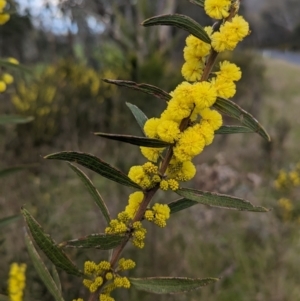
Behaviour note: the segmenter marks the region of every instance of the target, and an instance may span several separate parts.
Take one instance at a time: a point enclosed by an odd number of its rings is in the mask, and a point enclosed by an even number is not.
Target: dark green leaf
[[[131,111],[134,116],[144,135],[146,135],[144,131],[144,126],[146,122],[148,119],[146,115],[136,106],[130,103],[126,102],[126,104]]]
[[[97,136],[103,137],[109,139],[123,142],[135,145],[147,147],[157,148],[161,148],[166,147],[172,145],[172,144],[161,140],[143,137],[134,136],[128,135],[108,134],[104,133],[93,133]]]
[[[175,213],[188,208],[197,204],[199,204],[198,202],[190,200],[183,198],[174,201],[168,204],[169,207],[171,211],[170,210],[170,214],[174,214]]]
[[[77,167],[70,163],[69,164],[70,168],[77,174],[86,187],[104,216],[107,222],[107,224],[109,224],[111,219],[110,216],[108,209],[105,203],[100,194],[91,181],[85,173],[83,172]]]
[[[218,97],[217,100],[213,106],[216,109],[222,113],[238,120],[245,126],[257,133],[261,136],[268,141],[270,141],[270,137],[269,136],[265,130],[253,116],[244,110],[232,101]]]
[[[47,268],[40,257],[31,240],[29,235],[28,235],[26,231],[25,236],[25,240],[29,255],[38,274],[49,291],[55,299],[57,301],[64,301],[60,291],[55,282],[51,276]]]
[[[188,0],[192,3],[198,5],[201,7],[204,7],[204,0]]]
[[[118,80],[104,79],[102,80],[108,83],[117,85],[122,87],[126,87],[135,90],[142,92],[146,94],[149,94],[156,97],[157,98],[162,99],[168,101],[171,97],[167,92],[155,86],[143,83],[139,84],[135,82],[132,81]]]
[[[0,294],[0,301],[10,301],[10,298],[7,296]]]
[[[253,130],[252,130],[247,127],[242,126],[238,126],[224,125],[225,126],[221,126],[216,132],[215,130],[215,134],[229,134],[246,133],[253,133]]]
[[[178,14],[169,14],[167,15],[161,15],[152,17],[142,22],[142,25],[146,27],[150,26],[159,25],[169,25],[177,27],[182,29],[188,32],[194,36],[207,43],[210,44],[211,41],[208,35],[200,24],[191,18],[187,16]]]
[[[45,156],[45,159],[53,159],[74,162],[83,166],[111,180],[123,185],[135,188],[141,190],[141,187],[135,183],[126,175],[117,169],[113,167],[107,163],[96,157],[92,155],[84,153],[70,151],[70,152],[64,151],[66,152],[60,152],[52,154]]]
[[[45,254],[52,262],[55,266],[64,270],[69,274],[75,275],[80,277],[82,274],[61,249],[57,247],[55,242],[51,238],[50,236],[46,234],[42,228],[26,209],[22,208],[21,211],[24,217],[32,236],[37,244]]]
[[[198,289],[209,284],[211,284],[219,280],[218,278],[211,278],[197,279],[178,277],[174,278],[164,277],[153,277],[149,278],[129,278],[130,282],[135,288],[149,292],[159,294],[167,294],[182,293]]]
[[[18,215],[14,215],[0,219],[0,227],[3,227],[13,222],[14,222],[20,218],[20,217],[19,213]]]
[[[208,205],[214,207],[218,207],[230,209],[234,209],[243,211],[264,212],[270,211],[264,207],[256,206],[252,205],[250,202],[243,199],[238,198],[226,195],[210,192],[196,190],[192,189],[182,188],[176,191],[176,193],[185,198],[192,201],[195,201],[201,204]]]
[[[125,236],[123,235],[118,235],[96,234],[92,234],[78,239],[76,239],[60,243],[57,247],[64,248],[94,248],[104,250],[108,250],[112,249],[116,247],[123,241]]]
[[[35,118],[31,117],[27,117],[16,115],[0,115],[0,125],[9,124],[14,124],[27,123],[33,120]]]

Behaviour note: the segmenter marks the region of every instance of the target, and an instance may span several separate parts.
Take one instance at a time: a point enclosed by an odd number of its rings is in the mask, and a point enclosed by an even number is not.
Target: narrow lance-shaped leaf
[[[35,268],[35,269],[45,285],[56,301],[64,301],[60,291],[55,282],[51,276],[47,268],[40,257],[31,240],[26,231],[25,233],[25,241],[28,251],[29,254]]]
[[[178,277],[174,278],[164,277],[151,277],[149,278],[129,278],[131,284],[137,289],[146,291],[151,293],[162,294],[167,294],[182,293],[198,289],[209,284],[214,283],[220,279],[216,278],[211,278],[197,279]]]
[[[0,115],[0,125],[13,124],[27,123],[33,120],[35,118],[31,117],[27,117],[16,115]]]
[[[188,0],[192,3],[198,5],[201,7],[204,7],[204,0]]]
[[[168,205],[170,209],[170,214],[173,214],[188,208],[200,203],[185,198],[181,198],[181,199],[176,200],[172,202],[168,203]]]
[[[255,132],[247,127],[242,126],[238,126],[224,125],[225,126],[221,126],[216,132],[215,130],[215,134],[230,134],[247,133],[253,133]]]
[[[74,162],[87,168],[103,176],[104,177],[123,185],[135,188],[141,190],[141,187],[135,183],[126,175],[119,170],[113,167],[107,163],[96,157],[92,155],[85,153],[75,152],[69,151],[71,152],[66,151],[64,152],[60,152],[52,154],[45,156],[45,159],[53,159]]]
[[[143,83],[138,83],[131,81],[122,80],[102,79],[107,83],[114,84],[118,86],[125,87],[145,93],[156,97],[157,98],[162,99],[168,101],[171,97],[167,92],[155,86]]]
[[[256,206],[252,205],[250,202],[243,199],[230,196],[216,193],[196,190],[192,189],[182,188],[176,191],[176,193],[185,198],[189,200],[198,202],[198,203],[215,207],[219,207],[229,209],[234,209],[243,211],[264,212],[270,211],[264,207]]]
[[[146,136],[145,132],[144,131],[144,126],[146,122],[148,119],[146,115],[145,115],[143,111],[142,111],[136,106],[130,103],[126,102],[126,104],[134,116],[137,122],[145,136]]]
[[[46,234],[42,228],[26,209],[22,208],[21,211],[24,217],[32,236],[37,244],[54,265],[72,275],[81,276],[82,274],[66,255],[61,249],[57,247],[55,242],[51,238],[50,236]]]
[[[187,16],[179,14],[168,14],[166,15],[161,15],[152,17],[142,22],[142,25],[146,27],[150,26],[159,25],[169,25],[180,28],[188,32],[194,36],[207,43],[210,43],[211,41],[208,35],[202,26],[197,22],[191,18]]]
[[[115,235],[99,234],[92,234],[85,237],[80,238],[63,242],[59,244],[58,243],[58,247],[63,248],[94,248],[104,250],[108,250],[112,249],[116,247],[124,240],[125,236],[116,234]]]
[[[131,144],[145,147],[158,148],[166,147],[171,145],[173,144],[157,139],[142,137],[127,135],[112,134],[102,133],[98,132],[100,133],[93,133],[97,136],[103,137],[104,138],[123,142]]]
[[[249,113],[244,110],[239,106],[230,100],[218,97],[216,101],[213,106],[216,109],[222,113],[238,120],[244,125],[260,135],[261,136],[268,141],[270,141],[270,137],[269,136],[265,130],[255,118]]]
[[[55,265],[52,264],[51,269],[51,274],[56,285],[58,289],[60,294],[62,295],[62,287],[59,275],[57,270],[55,266]]]
[[[86,187],[89,192],[93,198],[95,202],[101,211],[107,222],[107,224],[109,224],[111,219],[110,216],[108,209],[105,203],[100,194],[91,181],[85,173],[83,172],[77,167],[70,163],[69,164],[70,168],[77,174]]]
[[[14,215],[6,217],[0,219],[0,227],[3,227],[13,222],[14,222],[20,218],[21,217],[18,213],[18,215]]]

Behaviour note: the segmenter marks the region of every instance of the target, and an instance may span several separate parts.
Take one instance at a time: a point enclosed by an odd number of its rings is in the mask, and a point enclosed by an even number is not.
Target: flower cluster
[[[13,83],[14,79],[12,75],[6,72],[2,72],[0,76],[0,91],[1,93],[5,91],[7,89],[7,85],[9,85]],[[7,61],[12,64],[19,64],[19,63],[16,59],[12,58],[8,58]]]
[[[165,227],[166,225],[166,220],[168,220],[170,216],[170,210],[169,206],[164,204],[159,204],[157,203],[153,205],[152,209],[147,209],[144,216],[146,220],[150,221],[159,226],[160,227]]]
[[[5,9],[7,5],[7,1],[3,0],[0,0],[0,25],[2,25],[9,21],[10,17],[10,15],[9,14],[4,12]]]
[[[288,172],[284,170],[280,170],[280,171],[274,183],[276,189],[281,190],[290,188],[300,186],[300,163],[298,163],[293,169]]]
[[[10,267],[8,283],[8,288],[9,300],[14,301],[22,301],[23,299],[23,292],[25,287],[26,279],[25,273],[26,269],[26,264],[22,264],[12,263]]]
[[[118,274],[118,272],[127,270],[135,268],[135,262],[130,259],[121,258],[118,262],[118,265],[116,269],[113,269],[109,261],[102,261],[98,264],[92,261],[86,261],[84,265],[84,273],[88,278],[83,279],[83,284],[88,288],[90,292],[94,293],[102,286],[104,286],[99,296],[99,301],[114,301],[114,298],[111,297],[110,294],[114,289],[123,287],[124,288],[130,288],[130,283],[127,277],[123,277]],[[84,301],[80,298],[72,301]]]

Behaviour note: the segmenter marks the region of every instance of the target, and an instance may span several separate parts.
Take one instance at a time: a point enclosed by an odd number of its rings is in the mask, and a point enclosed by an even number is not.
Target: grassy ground
[[[299,281],[300,265],[300,256],[299,224],[284,221],[278,217],[277,210],[261,214],[208,208],[199,205],[174,215],[164,231],[150,226],[145,249],[141,251],[128,247],[124,256],[137,259],[137,267],[134,276],[174,276],[197,277],[222,277],[217,284],[192,293],[180,296],[155,296],[147,294],[141,294],[133,290],[120,292],[119,300],[194,301],[198,300],[215,301],[283,301],[298,300],[300,293]],[[264,59],[266,67],[265,75],[267,83],[258,118],[271,134],[273,141],[271,146],[263,142],[261,138],[253,134],[232,136],[224,140],[217,136],[215,145],[207,149],[197,161],[198,175],[192,184],[196,187],[230,194],[248,199],[253,203],[275,209],[279,194],[273,190],[273,182],[278,169],[299,161],[299,151],[300,119],[298,115],[300,100],[300,67],[291,65],[281,61]],[[74,173],[63,162],[45,162],[41,160],[44,173],[24,172],[3,180],[5,195],[0,198],[1,215],[8,215],[18,211],[19,207],[25,204],[27,208],[53,237],[57,242],[101,231],[104,225],[90,196]],[[53,300],[39,280],[28,258],[23,241],[23,222],[19,221],[5,229],[1,236],[6,240],[0,247],[2,259],[0,267],[0,293],[5,293],[9,263],[13,261],[28,261],[28,282],[25,300]],[[119,190],[117,185],[90,173],[88,173],[107,202],[113,216],[124,207],[130,189]],[[60,272],[64,284],[66,301],[84,295],[84,289],[80,288],[79,281]],[[88,258],[96,260],[105,259],[106,253],[94,252],[73,252],[67,252],[79,265]],[[126,149],[127,159],[132,160],[140,156],[134,146]],[[120,162],[106,154],[106,159],[111,163]],[[177,198],[173,193],[167,201]]]

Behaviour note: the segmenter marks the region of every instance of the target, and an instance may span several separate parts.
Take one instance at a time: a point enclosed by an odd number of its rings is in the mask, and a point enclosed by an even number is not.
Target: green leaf
[[[216,132],[215,130],[215,134],[230,134],[247,133],[253,133],[253,130],[252,130],[247,127],[242,126],[238,126],[224,125],[225,126],[221,126]]]
[[[197,5],[201,7],[204,7],[204,0],[189,0],[190,2]]]
[[[42,228],[26,209],[22,208],[21,211],[24,217],[28,227],[36,243],[55,266],[62,269],[68,273],[73,275],[80,276],[82,275],[82,272],[78,270],[76,266],[75,266],[61,249],[57,247],[55,242],[51,238],[50,236],[46,234]]]
[[[168,205],[170,209],[170,214],[173,214],[177,212],[181,211],[197,204],[199,204],[198,202],[186,199],[187,198],[183,198],[176,200],[166,205]]]
[[[47,268],[43,262],[34,246],[32,241],[30,237],[26,231],[25,233],[25,241],[28,251],[28,252],[33,263],[35,269],[45,285],[56,301],[64,301],[60,291],[55,282],[51,276]]]
[[[35,118],[31,117],[27,117],[16,115],[0,115],[0,125],[13,124],[27,123],[33,120]]]
[[[64,152],[60,152],[48,155],[43,158],[48,159],[53,159],[74,162],[87,168],[103,176],[104,177],[123,185],[135,188],[141,190],[141,187],[132,181],[128,176],[112,166],[98,158],[92,155],[85,153],[75,152],[69,151],[71,152],[66,151]]]
[[[84,184],[91,195],[104,216],[107,222],[107,224],[109,224],[111,219],[108,209],[105,203],[100,194],[86,174],[83,172],[77,167],[70,163],[69,164],[70,168],[76,173]]]
[[[18,215],[14,215],[0,219],[0,227],[3,227],[13,222],[14,222],[20,218],[20,217],[19,213]]]
[[[62,243],[58,244],[58,247],[63,248],[94,248],[104,250],[108,250],[112,249],[116,247],[124,240],[125,236],[116,234],[115,235],[101,234],[92,234],[90,235],[76,239],[67,241]]]
[[[261,136],[268,141],[270,141],[270,138],[268,134],[265,130],[255,118],[249,113],[244,110],[239,106],[230,100],[218,97],[213,107],[222,113],[226,115],[236,119],[240,121],[243,125],[257,133]]]
[[[264,207],[256,206],[252,205],[250,202],[243,199],[230,196],[216,193],[184,188],[181,188],[176,191],[176,193],[185,198],[192,201],[195,201],[201,204],[208,205],[214,207],[219,207],[229,209],[234,209],[242,211],[265,212],[270,211]]]
[[[0,294],[0,301],[10,301],[10,298],[7,296]]]
[[[26,67],[24,65],[12,63],[10,62],[6,59],[1,59],[0,57],[0,66],[10,68],[16,69],[17,71],[21,71],[25,72],[30,73],[32,72]]]
[[[133,81],[119,80],[103,79],[103,81],[108,83],[117,85],[118,86],[125,87],[142,92],[156,97],[157,98],[162,99],[168,101],[171,97],[167,92],[155,86],[143,83],[139,84]]]
[[[52,276],[55,283],[61,295],[62,295],[62,288],[60,278],[57,270],[55,266],[55,265],[52,264],[51,266]]]
[[[153,277],[149,278],[129,278],[130,282],[135,288],[149,292],[159,294],[167,294],[182,293],[198,289],[209,284],[214,283],[220,279],[216,278],[211,278],[197,279],[178,277],[174,278],[164,277]]]
[[[20,166],[15,166],[0,170],[0,177],[4,177],[13,173],[24,170],[25,169],[34,166],[32,165],[18,165]]]
[[[146,135],[144,131],[144,126],[146,122],[148,119],[146,115],[145,115],[143,111],[142,111],[136,106],[130,103],[126,102],[126,104],[131,111],[134,116],[144,135]]]
[[[178,14],[168,14],[166,15],[161,15],[152,17],[142,22],[142,25],[146,27],[150,26],[159,25],[169,25],[177,27],[182,29],[188,32],[194,36],[207,43],[210,44],[211,41],[208,35],[200,24],[191,18],[187,16]]]
[[[161,148],[166,147],[171,145],[173,144],[158,139],[154,139],[150,138],[142,137],[127,135],[111,134],[103,133],[97,132],[99,133],[93,133],[97,136],[98,136],[109,139],[123,142],[135,145],[147,147],[157,148]]]

